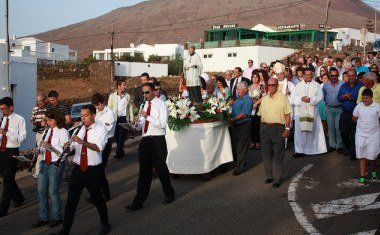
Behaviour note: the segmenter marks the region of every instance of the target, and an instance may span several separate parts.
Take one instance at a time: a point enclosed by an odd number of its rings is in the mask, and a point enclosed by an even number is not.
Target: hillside
[[[92,54],[92,50],[110,48],[110,32],[112,27],[116,30],[114,47],[129,47],[129,43],[183,43],[187,41],[197,41],[203,38],[204,32],[213,25],[236,23],[240,26],[250,28],[259,23],[269,25],[300,24],[304,23],[309,27],[316,27],[324,22],[325,10],[325,0],[217,0],[150,0],[128,7],[119,8],[99,17],[61,28],[38,34],[34,36],[43,40],[66,44],[79,51],[78,56],[82,58]],[[374,9],[358,0],[333,0],[330,13],[329,25],[333,27],[350,27],[359,29],[364,26],[367,18],[374,16]]]

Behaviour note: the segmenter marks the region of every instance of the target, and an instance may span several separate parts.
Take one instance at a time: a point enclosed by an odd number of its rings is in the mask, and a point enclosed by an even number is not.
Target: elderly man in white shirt
[[[17,160],[13,156],[19,154],[19,148],[26,138],[26,131],[24,118],[14,112],[13,101],[11,97],[5,97],[0,100],[0,109],[4,117],[3,118],[0,129],[1,140],[0,153],[0,164],[1,174],[3,178],[3,188],[2,199],[0,207],[0,217],[7,216],[11,200],[15,201],[15,207],[20,207],[25,200],[15,180],[15,176],[17,168]]]
[[[168,109],[165,102],[158,99],[154,94],[154,85],[147,83],[142,87],[144,96],[146,103],[143,110],[140,111],[140,115],[139,124],[142,128],[142,139],[139,146],[139,162],[140,166],[139,173],[139,178],[137,188],[137,193],[131,205],[126,206],[126,209],[133,211],[142,209],[144,201],[145,201],[149,194],[152,178],[152,169],[154,168],[156,171],[162,186],[165,197],[164,196],[163,204],[169,204],[174,201],[175,193],[171,184],[170,175],[166,162],[167,154],[167,150],[165,137],[168,118]]]
[[[81,119],[84,125],[77,135],[72,136],[72,143],[68,142],[65,146],[66,148],[69,143],[71,149],[75,148],[75,154],[73,159],[74,167],[71,174],[68,189],[67,206],[66,204],[63,224],[63,228],[58,234],[69,234],[71,228],[73,223],[77,206],[82,192],[85,187],[88,190],[100,216],[101,226],[99,233],[103,234],[107,234],[111,228],[109,224],[107,206],[105,201],[101,194],[101,184],[103,175],[102,154],[107,143],[108,139],[107,129],[104,125],[98,122],[95,122],[96,108],[92,105],[87,105],[81,108]]]
[[[117,90],[113,93],[110,94],[108,101],[108,108],[112,110],[114,114],[116,121],[116,125],[114,134],[117,147],[116,152],[115,159],[119,159],[125,156],[124,147],[125,141],[127,140],[128,134],[126,129],[119,125],[121,123],[129,123],[133,121],[133,106],[132,108],[133,101],[130,95],[126,91],[126,84],[125,79],[117,79]]]

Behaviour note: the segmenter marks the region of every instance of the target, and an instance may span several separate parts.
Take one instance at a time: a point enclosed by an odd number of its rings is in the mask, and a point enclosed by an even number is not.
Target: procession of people
[[[259,69],[254,67],[252,58],[248,60],[248,66],[244,71],[239,66],[225,72],[225,77],[213,73],[211,77],[202,73],[202,62],[193,45],[184,61],[184,75],[179,82],[180,97],[184,97],[198,103],[213,97],[226,100],[231,107],[230,124],[231,143],[234,160],[232,167],[234,176],[238,176],[245,172],[245,157],[250,154],[249,149],[261,152],[265,173],[264,183],[277,188],[282,185],[285,168],[284,157],[290,140],[294,139],[294,158],[335,152],[348,157],[352,160],[360,159],[359,185],[363,186],[368,183],[368,177],[372,180],[379,180],[375,164],[380,152],[380,95],[379,54],[369,60],[364,56],[359,55],[343,58],[301,56],[296,52],[295,63],[275,61],[269,66],[262,62]],[[163,205],[174,203],[175,194],[166,160],[168,153],[165,137],[169,113],[165,101],[170,97],[158,81],[153,81],[147,73],[142,73],[140,86],[136,87],[134,97],[126,92],[128,84],[122,77],[116,80],[115,92],[106,97],[97,93],[92,95],[91,104],[81,107],[81,123],[72,123],[69,105],[60,99],[57,91],[51,90],[46,97],[42,94],[38,94],[31,120],[38,145],[34,152],[37,156],[34,177],[38,179],[39,219],[31,227],[36,228],[44,226],[55,227],[64,224],[58,234],[69,234],[82,191],[85,187],[91,195],[85,201],[96,206],[100,219],[100,234],[106,234],[112,229],[108,219],[107,203],[112,197],[106,174],[106,167],[112,148],[112,143],[116,143],[115,159],[119,160],[127,156],[124,146],[131,133],[123,124],[129,124],[143,133],[138,150],[139,168],[136,196],[125,208],[131,211],[141,210],[149,194],[153,175],[157,175],[163,190]],[[19,156],[19,148],[26,139],[25,118],[15,113],[13,101],[9,96],[0,99],[0,109],[3,115],[0,131],[1,138],[0,171],[3,178],[3,189],[0,210],[0,218],[7,215],[12,200],[17,208],[26,201],[15,180],[18,160],[12,156]],[[68,194],[64,211],[59,191],[65,173],[68,178]],[[370,173],[367,178],[367,158],[370,162]],[[364,71],[361,83],[356,76]],[[69,161],[67,156],[74,152],[73,159]],[[327,126],[322,124],[326,114]],[[71,138],[67,128],[73,131]],[[52,200],[49,206],[48,194]]]

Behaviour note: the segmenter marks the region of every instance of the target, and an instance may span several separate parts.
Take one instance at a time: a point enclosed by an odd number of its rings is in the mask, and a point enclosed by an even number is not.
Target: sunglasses
[[[330,75],[330,77],[340,77],[337,75]]]
[[[276,84],[268,84],[269,87],[276,87],[278,85]]]
[[[145,94],[147,95],[151,93],[150,91],[146,91],[142,93]]]

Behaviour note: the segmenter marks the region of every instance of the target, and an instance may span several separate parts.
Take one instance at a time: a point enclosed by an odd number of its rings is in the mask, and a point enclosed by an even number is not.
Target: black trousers
[[[128,134],[127,130],[120,126],[119,123],[127,123],[126,117],[124,116],[122,116],[117,118],[116,126],[115,131],[115,135],[114,135],[117,147],[116,152],[116,158],[119,158],[124,157],[124,145],[127,138],[127,134]]]
[[[232,148],[235,166],[234,165],[234,170],[240,171],[243,170],[244,165],[245,161],[245,156],[248,150],[250,142],[250,134],[251,122],[248,121],[241,124],[239,124],[233,125],[231,130],[232,132],[231,141],[232,139]]]
[[[254,115],[253,117],[252,115],[251,126],[251,139],[252,143],[260,143],[260,120],[261,122],[260,116],[256,115]]]
[[[148,196],[150,190],[152,179],[152,170],[154,166],[154,170],[155,169],[162,186],[164,195],[167,197],[174,197],[175,193],[173,188],[171,184],[170,175],[166,162],[167,154],[167,148],[166,143],[165,136],[154,136],[150,137],[143,137],[140,143],[139,148],[139,163],[140,167],[139,172],[139,176],[137,188],[137,194],[135,198],[133,203],[141,206]]]
[[[357,123],[352,120],[352,113],[343,111],[341,114],[339,122],[339,127],[342,140],[345,146],[346,150],[350,151],[349,152],[350,157],[354,159],[356,158],[355,141],[356,128],[356,124]]]
[[[103,224],[108,224],[108,213],[106,203],[104,199],[101,194],[101,187],[103,171],[103,165],[93,166],[89,166],[87,170],[83,173],[78,165],[75,165],[71,173],[68,188],[68,193],[67,204],[65,208],[65,212],[64,216],[63,227],[65,233],[69,233],[73,223],[77,206],[82,192],[85,187],[88,190],[91,196],[95,203],[97,209],[100,216],[100,222]]]
[[[19,151],[18,148],[8,148],[3,152],[0,151],[0,172],[3,178],[3,186],[4,186],[2,194],[2,199],[0,209],[0,214],[7,214],[8,212],[11,200],[17,203],[19,203],[25,200],[15,180],[15,176],[17,169],[17,162],[19,161],[11,156],[18,155]]]
[[[107,178],[106,179],[105,169],[107,165],[108,161],[112,148],[112,139],[108,139],[108,140],[107,144],[106,144],[102,154],[102,164],[101,164],[103,168],[103,176],[101,187],[102,192],[104,196],[109,196],[110,194],[109,184]]]

